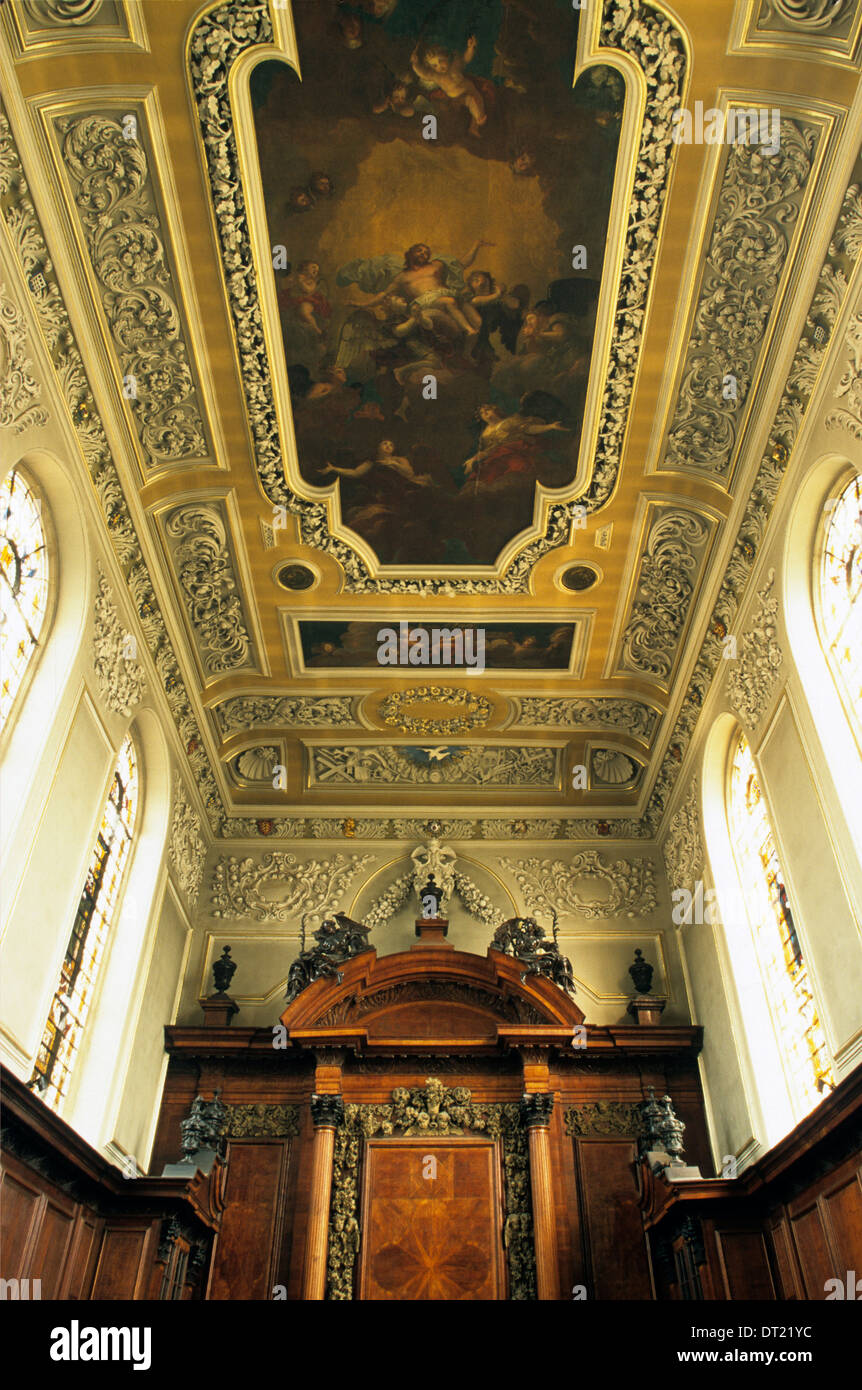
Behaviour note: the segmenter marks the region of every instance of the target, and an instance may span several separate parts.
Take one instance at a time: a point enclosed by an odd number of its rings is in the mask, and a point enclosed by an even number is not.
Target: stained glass
[[[67,1094],[72,1067],[90,1008],[97,976],[119,897],[120,889],[130,849],[138,801],[138,775],[133,742],[128,736],[120,751],[112,783],[62,967],[58,987],[54,995],[29,1085],[53,1108],[59,1109]]]
[[[841,493],[832,513],[823,548],[820,582],[820,605],[829,662],[845,703],[859,732],[862,720],[862,563],[862,479],[857,476]]]
[[[36,650],[46,614],[48,594],[48,563],[46,542],[41,520],[39,501],[18,470],[13,470],[0,485],[0,729],[5,725],[29,664]]]
[[[835,1085],[826,1043],[796,928],[764,798],[748,741],[741,733],[735,747],[730,776],[729,819],[734,850],[745,894],[745,900],[768,1001],[791,1088],[800,1117],[810,1111]]]

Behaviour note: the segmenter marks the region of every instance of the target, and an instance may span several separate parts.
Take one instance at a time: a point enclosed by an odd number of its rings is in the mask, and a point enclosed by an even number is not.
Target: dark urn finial
[[[213,963],[212,970],[217,995],[226,995],[237,966],[230,956],[231,947],[227,945],[223,947],[222,957]]]
[[[636,990],[639,995],[649,995],[651,987],[654,967],[644,959],[640,948],[636,948],[634,962],[629,968],[629,973],[633,981]]]

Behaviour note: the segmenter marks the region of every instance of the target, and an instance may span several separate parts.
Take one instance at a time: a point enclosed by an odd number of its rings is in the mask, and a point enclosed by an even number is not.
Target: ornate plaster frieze
[[[532,568],[542,555],[569,540],[573,503],[552,503],[546,511],[545,534],[524,545],[501,578],[390,579],[371,576],[362,558],[344,541],[331,536],[325,504],[305,500],[289,490],[284,482],[281,445],[267,353],[229,92],[229,75],[237,59],[247,50],[274,42],[270,11],[264,0],[233,0],[202,15],[192,31],[189,47],[189,78],[201,128],[209,181],[216,193],[214,210],[260,480],[267,497],[298,515],[301,541],[334,556],[344,572],[344,588],[352,592],[441,593],[527,593]],[[672,116],[681,101],[687,62],[683,37],[667,17],[643,0],[615,0],[605,6],[600,35],[602,47],[625,51],[643,72],[650,118],[645,126],[636,163],[610,354],[590,485],[578,504],[594,512],[609,499],[616,481],[634,385],[650,283],[674,151]]]
[[[298,1136],[300,1129],[300,1116],[299,1107],[289,1104],[267,1103],[257,1103],[235,1104],[227,1103],[223,1105],[224,1115],[220,1131],[221,1136],[234,1139],[255,1138],[290,1138]]]
[[[826,429],[844,428],[858,439],[862,439],[862,312],[850,318],[845,337],[845,343],[848,353],[848,363],[833,394],[833,398],[841,402],[839,408],[832,410],[825,418]]]
[[[614,698],[593,698],[526,696],[517,701],[518,715],[516,722],[518,726],[528,728],[598,728],[616,729],[647,741],[651,739],[659,719],[658,711],[637,700]]]
[[[823,128],[783,118],[780,123],[780,147],[774,155],[765,156],[758,144],[741,144],[730,147],[673,416],[669,427],[660,467],[693,469],[718,476],[728,484],[740,430],[746,415],[744,407],[765,341],[768,322],[780,300],[779,292]],[[724,388],[729,374],[734,380],[734,390]]]
[[[437,840],[432,838],[430,845],[418,848],[412,853],[413,868],[396,878],[374,901],[364,915],[366,924],[372,928],[382,925],[405,906],[413,895],[421,898],[421,891],[427,882],[429,873],[434,873],[436,883],[443,891],[440,915],[446,915],[448,901],[452,896],[459,899],[470,916],[495,929],[503,921],[503,913],[492,904],[468,875],[454,867],[455,855],[448,846],[441,846]]]
[[[563,1116],[565,1133],[573,1138],[588,1137],[639,1137],[643,1131],[643,1121],[639,1104],[626,1102],[599,1101],[585,1103],[565,1108]]]
[[[235,771],[244,780],[250,782],[265,782],[271,784],[277,767],[282,763],[278,748],[273,745],[266,745],[246,750],[234,760]]]
[[[94,608],[93,656],[95,673],[102,698],[110,710],[128,717],[141,700],[146,690],[145,675],[140,665],[134,658],[136,647],[135,640],[122,624],[108,582],[98,563],[98,582]]]
[[[214,503],[190,503],[169,511],[164,526],[172,561],[178,577],[182,597],[205,673],[211,675],[254,665],[251,638],[246,624],[234,559],[228,539],[228,528],[220,508]]]
[[[52,122],[60,143],[61,165],[70,187],[123,382],[123,389],[147,465],[159,466],[207,459],[210,453],[201,405],[192,370],[180,304],[166,250],[166,240],[143,140],[146,116],[142,107],[131,112],[137,125],[133,139],[128,136],[127,116],[117,119],[113,113],[57,116]]]
[[[414,840],[430,833],[443,834],[448,839],[502,841],[509,843],[518,840],[593,840],[598,838],[637,839],[649,838],[651,832],[644,822],[630,817],[609,819],[527,817],[487,818],[449,817],[441,822],[429,822],[428,818],[410,817],[403,818],[338,816],[334,817],[227,817],[220,828],[221,837],[229,839],[380,839],[398,841]]]
[[[0,281],[0,428],[11,428],[17,435],[32,427],[42,427],[48,420],[47,412],[41,406],[41,389],[33,374],[33,362],[27,351],[28,332],[26,322],[16,301],[8,295],[6,284]]]
[[[493,705],[488,699],[471,690],[455,687],[442,687],[434,685],[425,685],[389,694],[381,702],[378,709],[378,717],[384,724],[393,726],[403,733],[414,733],[424,736],[456,736],[487,725],[493,714]],[[409,713],[417,705],[440,705],[453,709],[450,717],[423,717]]]
[[[253,696],[234,697],[214,707],[212,712],[221,734],[225,736],[262,727],[321,728],[360,727],[353,713],[353,696],[287,696],[283,697]]]
[[[617,748],[593,747],[589,753],[589,778],[591,787],[630,789],[637,784],[643,769],[643,765]]]
[[[632,672],[664,683],[668,682],[677,659],[680,642],[695,592],[695,576],[702,564],[713,526],[703,518],[681,508],[655,508],[655,518],[650,524],[644,549],[639,559],[632,603],[622,631],[617,672]]]
[[[611,861],[593,849],[570,856],[566,861],[533,858],[526,860],[498,859],[499,866],[514,877],[519,886],[527,910],[554,913],[569,912],[590,920],[620,916],[632,918],[646,916],[657,908],[654,867],[650,859],[620,859]],[[597,881],[605,887],[604,897],[583,897],[578,889],[590,881]]]
[[[504,1231],[510,1300],[536,1300],[536,1285],[528,1140],[517,1103],[474,1104],[470,1090],[463,1087],[447,1088],[436,1076],[427,1079],[424,1087],[393,1089],[391,1104],[345,1104],[343,1122],[336,1128],[333,1161],[327,1269],[327,1296],[336,1302],[353,1300],[356,1257],[361,1241],[359,1190],[360,1159],[364,1142],[376,1135],[437,1136],[475,1132],[502,1145]],[[408,1244],[404,1259],[410,1260],[413,1248]],[[422,1252],[416,1248],[417,1266],[421,1266]]]
[[[738,659],[731,667],[728,679],[728,697],[732,706],[749,730],[753,729],[763,714],[779,677],[783,654],[777,638],[778,598],[774,591],[775,572],[770,568],[765,586],[758,593],[759,605],[753,617],[751,625],[741,638]]]
[[[535,786],[556,788],[559,784],[560,749],[531,744],[523,746],[472,745],[463,748],[443,745],[433,748],[409,749],[386,745],[364,744],[360,745],[326,745],[309,747],[309,785],[314,788],[341,785],[368,787],[373,785],[406,786],[460,785],[486,788]]]
[[[181,889],[188,899],[191,907],[195,905],[203,876],[206,845],[201,833],[201,820],[189,803],[184,782],[179,773],[174,773],[173,813],[168,848],[169,860]]]
[[[690,891],[703,866],[703,849],[701,833],[697,782],[693,781],[685,800],[671,819],[668,835],[664,843],[663,851],[668,880],[671,889],[686,888]]]
[[[785,472],[825,359],[828,337],[841,309],[862,240],[862,200],[859,181],[862,170],[862,159],[854,167],[854,180],[846,191],[806,323],[775,418],[772,434],[749,495],[713,611],[712,616],[645,812],[647,832],[656,833],[715,673],[723,666],[723,639],[733,626]]]
[[[293,921],[304,926],[313,918],[335,908],[342,894],[359,873],[376,860],[372,854],[346,856],[338,852],[324,860],[311,859],[300,862],[294,854],[272,851],[259,860],[251,858],[220,857],[214,867],[212,877],[212,916],[216,918],[246,917],[259,922],[280,922]]]

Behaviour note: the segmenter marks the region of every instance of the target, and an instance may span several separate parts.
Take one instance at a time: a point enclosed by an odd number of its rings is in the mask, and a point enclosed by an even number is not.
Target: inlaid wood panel
[[[450,1301],[496,1300],[506,1298],[502,1245],[500,1150],[495,1143],[464,1138],[447,1141],[415,1140],[371,1140],[366,1147],[363,1201],[360,1297],[367,1300]]]
[[[288,1144],[283,1140],[231,1141],[227,1156],[226,1206],[215,1248],[207,1297],[211,1299],[254,1300],[271,1299],[277,1253],[281,1243],[283,1194]]]
[[[651,1298],[648,1260],[634,1174],[636,1146],[633,1140],[625,1139],[582,1138],[576,1141],[579,1192],[586,1243],[585,1258],[592,1285],[589,1291],[595,1299]]]

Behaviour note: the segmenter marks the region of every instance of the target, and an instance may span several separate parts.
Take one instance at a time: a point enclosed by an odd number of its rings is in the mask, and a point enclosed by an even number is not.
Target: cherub
[[[372,106],[373,114],[380,115],[390,110],[395,114],[407,118],[411,117],[416,114],[418,104],[416,99],[410,96],[407,84],[397,79],[390,88],[387,94]],[[420,99],[423,108],[428,106],[424,99]]]
[[[385,439],[380,442],[376,459],[364,461],[353,468],[341,468],[328,463],[320,469],[321,473],[331,473],[347,478],[359,478],[364,476],[374,468],[380,466],[392,469],[408,481],[423,486],[431,485],[432,480],[429,474],[416,474],[410,462],[406,457],[396,455],[393,441]]]
[[[439,89],[455,104],[465,106],[471,116],[470,133],[477,137],[488,119],[484,101],[476,82],[465,75],[464,69],[474,58],[477,47],[476,37],[472,34],[468,39],[463,55],[458,55],[437,44],[418,43],[411,56],[411,66],[425,87],[431,91]]]

